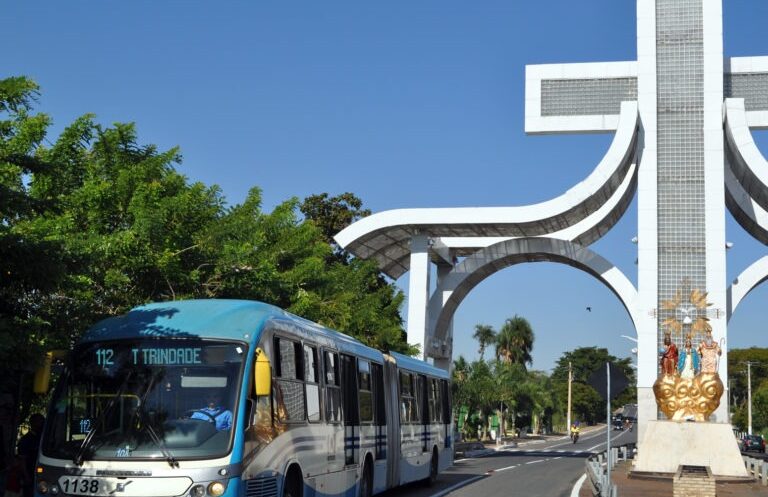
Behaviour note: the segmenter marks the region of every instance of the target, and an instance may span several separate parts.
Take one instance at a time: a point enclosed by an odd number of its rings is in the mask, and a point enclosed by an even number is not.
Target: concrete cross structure
[[[404,209],[381,212],[354,223],[336,236],[337,243],[359,257],[376,259],[382,271],[395,279],[409,270],[408,342],[421,344],[425,355],[447,369],[452,357],[452,315],[472,287],[495,272],[518,263],[547,261],[571,265],[596,277],[618,297],[634,323],[638,337],[638,420],[655,420],[658,416],[652,386],[658,375],[658,351],[663,335],[662,321],[690,309],[666,309],[661,306],[685,286],[709,292],[710,309],[706,312],[716,340],[727,337],[727,321],[746,294],[768,277],[768,256],[754,263],[729,286],[726,280],[725,206],[747,232],[768,245],[768,165],[751,138],[750,128],[768,128],[768,57],[723,58],[722,0],[637,0],[637,61],[535,65],[526,67],[526,133],[615,133],[610,149],[591,174],[560,197],[538,204],[520,207]],[[587,248],[616,224],[637,192],[638,200],[638,288],[610,262]],[[727,393],[711,420],[727,423]],[[437,289],[429,296],[430,263],[437,264]],[[727,385],[727,360],[724,352],[718,371]]]

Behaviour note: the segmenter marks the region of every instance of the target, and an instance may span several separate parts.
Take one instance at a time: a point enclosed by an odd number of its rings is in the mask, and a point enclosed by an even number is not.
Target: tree
[[[612,402],[618,406],[629,403],[635,403],[637,398],[635,373],[632,367],[630,358],[619,359],[608,353],[607,348],[589,347],[581,347],[563,354],[557,362],[551,376],[552,380],[558,387],[558,408],[563,413],[567,408],[567,383],[569,362],[571,363],[573,372],[573,407],[575,415],[585,416],[587,420],[592,421],[605,419],[605,403],[594,388],[588,385],[589,378],[597,369],[605,367],[606,362],[611,363],[612,368],[618,368],[627,376],[630,386]],[[580,411],[576,409],[576,395],[579,396]]]
[[[344,289],[336,282],[333,286],[339,292],[324,298],[349,316],[339,321],[296,307],[295,311],[308,316],[317,316],[319,322],[345,330],[370,345],[383,350],[392,350],[412,355],[418,351],[417,347],[408,345],[399,310],[404,300],[404,294],[383,276],[373,261],[366,261],[351,257],[347,252],[340,250],[333,238],[335,234],[359,219],[370,215],[370,210],[362,208],[363,202],[351,192],[331,197],[326,193],[308,196],[298,207],[307,219],[305,224],[316,226],[333,252],[327,256],[327,264],[336,278],[347,281]]]
[[[521,387],[527,379],[527,374],[525,368],[519,364],[496,360],[493,365],[493,373],[496,380],[496,395],[500,404],[506,408],[506,417],[502,411],[502,428],[504,434],[508,428],[514,430],[517,423],[517,418],[519,410]],[[509,423],[503,422],[508,419]]]
[[[753,393],[753,406],[752,410],[753,418],[753,428],[755,431],[762,432],[768,429],[768,381],[763,381]]]
[[[478,352],[481,360],[483,360],[484,352],[487,346],[495,342],[496,333],[494,329],[490,325],[477,324],[475,327],[475,331],[472,337],[477,340],[479,344]]]
[[[730,401],[732,412],[732,423],[742,430],[746,430],[748,425],[747,362],[752,362],[750,370],[752,383],[753,407],[752,411],[753,417],[753,429],[763,429],[768,428],[768,423],[761,425],[759,420],[761,413],[758,413],[756,406],[758,402],[757,397],[757,392],[764,384],[768,383],[768,348],[751,347],[746,349],[732,349],[728,351],[728,367],[730,386],[729,392],[731,397]]]
[[[752,362],[751,373],[752,379],[753,393],[755,387],[768,379],[768,348],[751,347],[746,349],[732,349],[728,351],[728,367],[730,384],[730,393],[732,400],[732,405],[739,405],[745,402],[747,397],[747,362]]]
[[[528,364],[532,364],[532,351],[534,339],[534,334],[529,322],[525,318],[515,315],[514,317],[508,318],[502,326],[496,337],[496,357],[504,361],[523,365]]]
[[[0,80],[0,374],[3,378],[0,388],[1,409],[10,414],[15,424],[28,415],[31,403],[31,373],[39,363],[46,345],[57,332],[38,310],[37,300],[53,292],[64,275],[64,256],[58,243],[47,234],[29,230],[26,226],[30,220],[50,210],[54,206],[31,195],[28,180],[31,175],[48,170],[51,166],[37,156],[37,151],[45,139],[50,120],[46,114],[31,114],[33,104],[37,98],[39,89],[37,84],[25,77],[13,77]],[[16,432],[14,423],[5,423],[0,429],[0,449],[6,454],[13,454]]]
[[[374,347],[412,354],[418,349],[407,344],[399,310],[404,298],[395,285],[386,281],[372,262],[336,256],[330,238],[333,230],[368,213],[354,195],[347,193],[330,199],[323,195],[308,197],[306,218],[299,217],[300,201],[291,198],[269,213],[261,212],[261,191],[254,187],[242,204],[228,207],[219,187],[190,182],[175,169],[182,162],[178,148],[163,150],[139,143],[135,125],[118,123],[106,128],[96,123],[93,115],[85,114],[66,127],[54,141],[45,137],[51,121],[45,114],[30,114],[39,87],[27,78],[0,79],[0,275],[0,371],[6,379],[0,389],[13,407],[21,405],[22,415],[29,409],[31,395],[18,399],[20,381],[30,381],[32,371],[46,350],[70,347],[86,328],[98,320],[147,302],[194,298],[245,298],[263,300],[349,334]],[[2,439],[13,443],[13,427],[7,427]]]
[[[316,194],[306,197],[300,206],[301,212],[318,227],[328,243],[336,247],[333,237],[339,232],[354,222],[371,214],[371,210],[362,208],[363,201],[350,192],[346,192],[332,197],[327,193]]]

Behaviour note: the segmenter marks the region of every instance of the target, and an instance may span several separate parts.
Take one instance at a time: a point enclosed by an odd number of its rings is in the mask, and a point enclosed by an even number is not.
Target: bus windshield
[[[89,459],[165,459],[169,460],[219,457],[227,454],[231,448],[234,421],[246,349],[244,344],[199,340],[152,340],[97,342],[80,345],[74,351],[68,373],[56,390],[42,445],[43,454],[50,457],[71,459],[79,463]]]

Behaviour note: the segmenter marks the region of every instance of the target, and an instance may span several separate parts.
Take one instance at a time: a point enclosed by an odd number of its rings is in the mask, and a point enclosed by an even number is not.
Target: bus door
[[[453,434],[452,411],[452,407],[450,403],[451,397],[448,381],[446,380],[440,380],[441,392],[442,416],[442,423],[444,426],[444,448],[449,449],[448,451],[451,455],[450,458],[451,462],[453,458],[452,454],[453,452]]]
[[[431,432],[430,421],[431,413],[429,410],[429,400],[430,391],[427,379],[424,375],[418,375],[417,378],[417,398],[419,398],[421,406],[421,418],[420,435],[422,450],[422,452],[430,452]]]
[[[329,350],[323,350],[324,381],[325,397],[325,413],[327,436],[327,463],[329,472],[341,471],[344,467],[344,436],[343,415],[339,357],[336,352]]]
[[[344,354],[341,354],[341,361],[342,396],[344,409],[344,456],[345,466],[355,466],[359,464],[360,442],[360,430],[357,376],[357,366],[355,357]]]

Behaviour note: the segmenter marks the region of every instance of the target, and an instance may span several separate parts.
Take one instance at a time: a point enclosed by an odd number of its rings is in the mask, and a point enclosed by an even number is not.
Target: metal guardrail
[[[591,484],[600,497],[618,497],[617,487],[610,482],[608,476],[608,468],[613,469],[618,461],[623,461],[634,458],[635,448],[635,444],[629,444],[618,447],[613,447],[609,453],[605,451],[589,456],[586,461],[586,471]]]
[[[748,474],[752,475],[755,479],[760,480],[763,486],[768,486],[768,461],[748,456],[741,456],[745,464]]]

